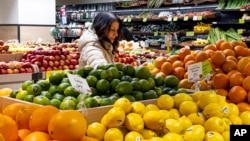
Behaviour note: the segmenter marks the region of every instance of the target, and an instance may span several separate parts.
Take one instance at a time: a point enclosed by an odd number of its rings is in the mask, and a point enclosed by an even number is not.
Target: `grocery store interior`
[[[250,135],[250,13],[250,0],[90,0],[7,0],[1,1],[0,8],[0,141],[231,141],[249,139]],[[81,59],[85,57],[78,42],[88,37],[82,36],[85,31],[93,30],[92,25],[96,15],[103,12],[109,12],[119,17],[123,26],[127,28],[132,38],[119,40],[119,45],[112,55],[114,63],[100,64],[96,67],[89,65],[81,66]],[[97,40],[105,51],[101,54],[106,54],[107,49],[101,41]],[[241,130],[244,126],[245,130]]]

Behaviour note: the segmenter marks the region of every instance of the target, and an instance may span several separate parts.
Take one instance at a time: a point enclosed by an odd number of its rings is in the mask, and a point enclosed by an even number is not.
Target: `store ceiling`
[[[83,4],[88,4],[101,3],[114,2],[129,1],[133,1],[131,0],[56,0],[56,4],[57,6],[68,5]]]

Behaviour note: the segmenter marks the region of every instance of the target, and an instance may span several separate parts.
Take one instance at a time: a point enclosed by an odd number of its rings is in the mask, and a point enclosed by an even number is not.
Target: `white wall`
[[[1,0],[0,9],[0,24],[18,24],[18,0]]]

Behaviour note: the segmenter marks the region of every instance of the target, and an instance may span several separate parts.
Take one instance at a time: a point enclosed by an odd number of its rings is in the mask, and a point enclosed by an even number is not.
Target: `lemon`
[[[182,115],[186,115],[186,116],[192,113],[197,113],[199,109],[198,108],[197,104],[195,102],[191,101],[185,101],[181,103],[179,107],[179,110]]]
[[[219,117],[223,117],[224,114],[223,113],[221,105],[220,105],[217,103],[209,103],[209,104],[205,106],[202,112],[205,117],[206,119],[207,117],[207,119],[211,117],[216,117],[214,116]]]
[[[117,107],[113,107],[107,112],[106,119],[106,123],[109,128],[116,127],[120,127],[122,124],[123,126],[123,124],[125,120],[125,113],[123,109]]]
[[[209,118],[209,119],[205,121],[204,125],[205,131],[216,131],[220,133],[222,133],[224,130],[224,122],[222,118],[216,117],[213,117]]]
[[[213,131],[208,131],[205,136],[205,137],[204,141],[224,141],[224,140],[221,134],[217,132]]]
[[[180,104],[185,101],[192,101],[193,100],[191,96],[185,93],[179,93],[173,96],[174,103],[174,107],[176,108],[179,108]]]
[[[233,123],[227,118],[222,118],[224,122],[224,131],[230,130],[230,125]]]
[[[217,94],[215,92],[209,91],[205,91],[207,92],[203,92],[200,97],[197,103],[199,108],[203,110],[205,106],[211,103],[217,103]]]
[[[229,118],[228,117],[230,114],[230,105],[226,102],[220,102],[222,103],[217,103],[220,105],[222,113],[223,113],[223,117]]]
[[[175,133],[168,133],[164,135],[163,138],[165,141],[184,141],[183,137],[179,134]]]
[[[183,129],[183,127],[180,122],[176,119],[169,119],[165,120],[165,125],[163,129],[164,134],[165,133],[170,133],[168,132],[173,133],[178,133],[178,134],[182,133]]]
[[[178,120],[182,126],[183,127],[183,131],[187,131],[185,130],[190,127],[191,125],[192,127],[192,121],[188,118],[185,116],[183,116],[178,119]]]
[[[194,102],[197,102],[200,98],[200,96],[204,93],[201,91],[197,91],[195,92],[194,92],[191,96]]]
[[[242,120],[239,116],[235,115],[230,115],[228,118],[231,122],[233,125],[241,125],[242,124]]]
[[[156,132],[152,130],[148,129],[144,129],[140,132],[144,139],[150,139],[157,136]]]
[[[101,124],[102,124],[106,127],[108,127],[107,120],[106,121],[107,115],[108,114],[104,114],[101,119]]]
[[[172,97],[169,95],[161,95],[157,100],[157,106],[161,109],[167,110],[172,109],[174,105],[174,101]]]
[[[205,130],[203,126],[201,125],[193,125],[187,129],[184,134],[184,140],[187,141],[203,141],[203,140],[205,136]]]
[[[180,112],[176,109],[171,109],[169,110],[170,116],[171,118],[176,119],[180,118]]]
[[[87,135],[91,137],[93,137],[99,140],[103,140],[104,138],[105,133],[106,131],[106,127],[102,124],[98,122],[94,122],[90,124],[89,123],[87,130]]]
[[[238,108],[236,104],[232,103],[229,103],[229,115],[234,115],[239,116],[239,112],[240,113]]]
[[[205,122],[205,118],[202,113],[198,112],[199,113],[193,113],[187,116],[187,119],[188,117],[191,121],[193,125],[203,125]]]
[[[166,141],[162,138],[158,137],[154,137],[149,140],[151,141]]]
[[[218,104],[223,103],[228,103],[226,101],[226,97],[221,95],[217,95],[219,94],[215,95],[217,96],[217,103],[220,103]]]
[[[131,112],[136,113],[142,116],[143,116],[146,111],[146,106],[141,102],[133,102],[131,106],[132,106]]]
[[[113,105],[113,107],[118,107],[122,108],[125,112],[127,114],[131,111],[132,107],[132,105],[130,101],[126,98],[122,97],[124,98],[121,98],[117,99]]]
[[[149,111],[153,111],[151,110],[158,111],[160,110],[158,106],[154,104],[149,104],[147,105],[146,106],[146,112]]]
[[[146,127],[153,130],[161,130],[164,124],[164,120],[159,111],[149,111],[145,113],[143,117],[143,119],[145,126]]]
[[[135,131],[132,131],[128,132],[125,136],[125,137],[124,141],[132,141],[143,140],[143,136],[139,133]]]
[[[159,110],[160,113],[163,119],[165,120],[170,118],[170,112],[166,110]]]
[[[104,141],[123,141],[123,139],[124,137],[122,132],[117,128],[109,128],[106,132],[104,136]]]
[[[128,130],[132,131],[136,131],[138,132],[143,130],[144,128],[144,122],[141,115],[140,115],[136,113],[128,113],[130,114],[126,115],[125,121],[125,125]]]
[[[239,114],[241,115],[239,116],[242,120],[242,124],[246,125],[250,125],[250,111],[245,111]]]
[[[230,141],[230,131],[225,131],[221,134],[224,140],[225,141]]]

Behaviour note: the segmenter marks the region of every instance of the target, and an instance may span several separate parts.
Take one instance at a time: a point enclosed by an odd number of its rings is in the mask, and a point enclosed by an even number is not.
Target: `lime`
[[[108,65],[104,64],[100,64],[95,68],[98,69],[107,70],[108,69]]]
[[[61,101],[58,99],[51,99],[50,101],[50,105],[51,105],[59,109],[60,107]]]
[[[135,102],[136,100],[134,96],[127,94],[121,97],[127,98],[130,102]]]
[[[109,98],[103,98],[101,99],[99,105],[100,103],[100,107],[101,106],[111,105],[115,102]]]
[[[122,70],[126,76],[127,75],[128,75],[132,77],[135,75],[135,70],[134,66],[130,64],[126,64],[125,66],[124,64],[123,70]]]
[[[49,105],[50,103],[50,101],[47,97],[40,95],[36,96],[35,96],[33,100],[33,103],[43,105]]]
[[[90,103],[85,103],[85,101],[79,101],[81,102],[77,103],[76,108],[78,110],[85,110],[85,108],[90,108],[92,107],[88,104]]]
[[[79,94],[76,99],[77,103],[84,100],[85,99],[89,97],[92,97],[88,94]]]
[[[56,71],[52,72],[52,73],[49,77],[49,82],[55,85],[56,85],[60,84],[64,76],[64,73]]]
[[[86,98],[84,101],[85,103],[90,105],[90,107],[98,107],[99,105],[98,101],[94,98],[92,97],[88,97],[90,98]]]
[[[142,87],[140,82],[137,80],[132,80],[131,83],[133,87],[133,90],[137,91],[141,90],[141,86]]]
[[[163,86],[164,84],[164,77],[161,75],[157,75],[154,77],[155,83],[155,85],[158,86]]]
[[[35,96],[33,95],[26,95],[23,100],[25,101],[32,102],[33,102],[33,100]]]
[[[85,77],[84,74],[84,69],[82,68],[78,68],[74,70],[73,69],[73,74],[76,74],[80,76],[81,77]]]
[[[177,93],[188,93],[188,91],[186,89],[182,88],[178,88],[177,91]]]
[[[121,71],[119,71],[119,79],[125,74]]]
[[[111,81],[113,78],[113,76],[110,70],[104,70],[101,72],[100,79],[105,79],[109,81]]]
[[[155,87],[155,82],[153,78],[148,78],[147,80],[149,83],[150,90],[151,89]]]
[[[114,80],[114,78],[118,79],[119,77],[119,70],[115,67],[111,67],[107,69],[109,70],[107,71],[110,71],[113,77]]]
[[[110,85],[108,80],[104,79],[101,79],[97,81],[96,88],[98,91],[99,92],[103,93],[107,93],[110,89]]]
[[[171,89],[167,94],[171,95],[172,96],[176,95],[178,93],[175,89]]]
[[[64,97],[65,98],[61,101],[69,100],[73,100],[76,104],[77,102],[77,98],[76,98],[72,96],[68,96]]]
[[[42,88],[40,85],[36,84],[32,84],[28,86],[26,90],[27,90],[28,94],[31,94],[36,96],[41,94]]]
[[[66,101],[62,101],[59,108],[62,110],[75,110],[76,109],[76,105],[75,101],[71,100],[64,100]]]
[[[127,81],[123,81],[119,83],[116,87],[116,92],[120,95],[130,94],[133,90],[133,87],[131,83]]]
[[[165,85],[172,88],[177,87],[179,85],[179,81],[178,77],[177,77],[174,75],[167,75],[164,80]]]
[[[93,98],[97,100],[98,104],[99,104],[102,98],[100,97],[102,96],[93,96]]]
[[[94,87],[90,87],[91,91],[91,96],[95,96],[99,94],[97,89]]]
[[[27,80],[23,82],[21,86],[22,88],[22,90],[26,90],[29,85],[34,84],[34,82],[30,80]]]
[[[138,66],[135,70],[135,77],[139,78],[140,79],[147,79],[152,76],[151,75],[151,74],[148,68],[149,67],[143,66]]]
[[[58,86],[56,85],[50,85],[50,87],[48,91],[51,95],[53,95],[58,92]]]
[[[43,91],[47,91],[48,90],[50,86],[50,82],[47,80],[39,80],[35,83],[39,85],[40,85]]]
[[[124,66],[124,64],[119,62],[115,62],[114,65],[119,71],[122,71]]]
[[[84,73],[85,78],[87,76],[88,76],[90,71],[93,70],[93,67],[88,65],[86,65],[83,67]]]
[[[150,99],[154,99],[158,98],[157,94],[154,90],[150,90],[148,91],[143,93],[143,99],[145,100]]]
[[[146,91],[150,90],[150,86],[149,82],[145,79],[140,79],[142,80],[139,80],[140,85],[141,83],[141,90],[142,92],[146,92]]]
[[[113,93],[110,97],[109,95],[109,99],[110,99],[114,102],[121,97],[116,93],[114,95]]]
[[[52,98],[53,99],[57,99],[61,101],[64,101],[62,100],[66,97],[64,95],[59,93],[55,93]]]
[[[15,98],[16,98],[17,93],[18,95],[19,90],[14,90],[10,93],[10,97]]]
[[[28,93],[26,90],[21,90],[23,91],[19,91],[16,95],[16,99],[18,99],[23,100],[25,97],[26,95],[27,97]]]
[[[62,82],[58,85],[57,89],[59,93],[64,94],[64,90],[68,87],[72,85],[71,84],[66,82]]]
[[[69,83],[70,85],[70,82],[69,78],[65,77],[64,77],[61,82],[62,83]]]
[[[52,99],[52,95],[47,91],[43,91],[42,90],[41,95],[47,97],[48,99]]]
[[[172,88],[168,87],[164,87],[162,88],[163,94],[168,94],[171,89],[172,91]]]
[[[68,86],[64,91],[64,95],[67,96],[72,96],[77,97],[79,94],[79,92],[75,90],[76,89],[72,86]]]
[[[91,87],[95,87],[98,80],[95,76],[91,75],[90,75],[86,77],[86,80],[90,88]]]
[[[92,75],[96,77],[98,79],[100,79],[100,71],[96,70],[98,69],[94,69],[90,71],[88,75]]]
[[[156,93],[158,96],[158,97],[162,95],[163,95],[163,90],[159,87],[155,87],[154,89]]]
[[[138,101],[143,100],[143,92],[139,91],[132,91],[131,95],[137,100],[135,101]]]
[[[120,82],[120,80],[118,79],[113,79],[110,83],[110,88],[111,92],[115,92],[116,88],[116,87]]]
[[[63,74],[65,78],[67,75],[67,73],[72,74],[73,74],[73,71],[68,69],[64,70],[63,69]]]
[[[131,82],[132,81],[132,77],[128,75],[124,75],[119,79],[122,81],[126,81]]]

